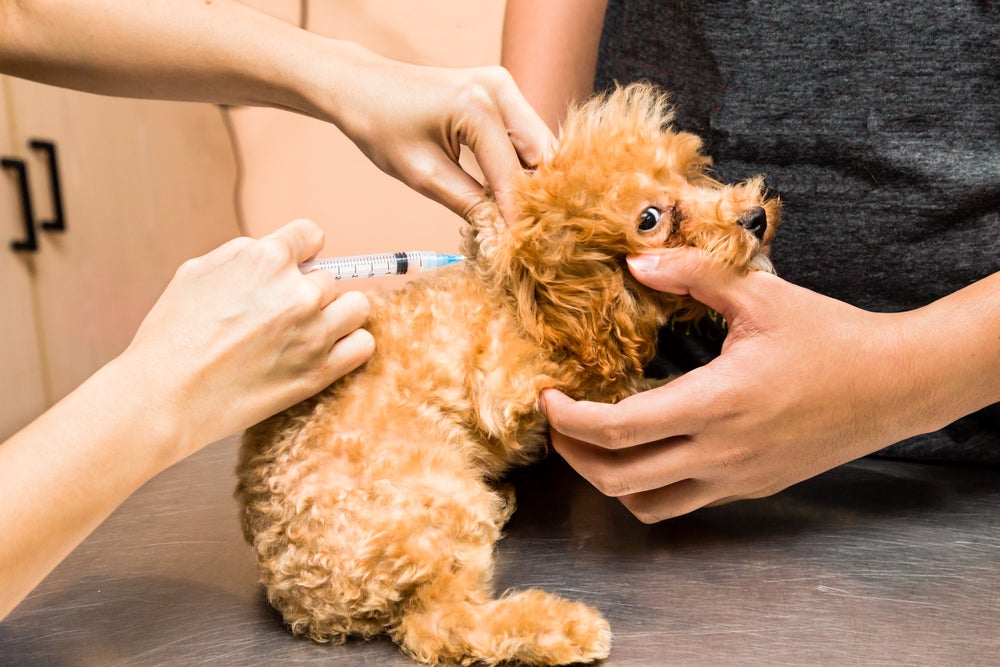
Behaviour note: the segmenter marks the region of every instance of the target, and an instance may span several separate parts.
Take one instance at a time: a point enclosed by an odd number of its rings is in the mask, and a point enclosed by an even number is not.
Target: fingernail
[[[640,273],[646,273],[650,272],[656,268],[659,262],[659,258],[655,255],[647,254],[640,254],[627,257],[626,261],[632,271]]]
[[[546,406],[544,397],[544,393],[540,393],[537,399],[537,406],[540,412],[546,415]]]

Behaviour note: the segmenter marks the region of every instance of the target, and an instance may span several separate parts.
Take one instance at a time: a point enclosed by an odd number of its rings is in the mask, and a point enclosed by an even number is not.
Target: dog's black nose
[[[751,232],[757,239],[762,240],[767,229],[767,216],[765,210],[761,207],[755,207],[739,218],[738,223],[744,228]]]

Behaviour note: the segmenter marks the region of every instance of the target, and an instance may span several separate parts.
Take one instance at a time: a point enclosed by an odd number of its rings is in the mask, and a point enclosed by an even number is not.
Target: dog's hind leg
[[[591,662],[608,656],[612,634],[608,624],[594,608],[535,589],[531,589],[507,595],[499,599],[491,599],[484,589],[484,582],[472,571],[460,571],[430,583],[415,594],[409,610],[392,633],[395,640],[414,658],[430,664],[444,663],[465,665],[480,664],[494,665],[509,662],[536,665],[557,665]]]

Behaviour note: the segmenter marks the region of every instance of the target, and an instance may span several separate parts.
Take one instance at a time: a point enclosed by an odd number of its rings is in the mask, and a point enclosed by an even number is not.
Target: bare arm
[[[0,5],[0,70],[10,74],[59,86],[108,95],[254,105],[271,105],[306,111],[304,72],[294,66],[294,59],[324,40],[230,0],[174,0],[140,0],[126,3],[103,0],[1,0]]]
[[[463,216],[482,200],[482,186],[457,164],[461,143],[472,148],[507,217],[512,214],[506,182],[525,164],[536,164],[553,137],[524,99],[507,73],[499,67],[460,69],[419,67],[385,59],[355,44],[317,36],[230,0],[0,0],[0,71],[50,84],[110,95],[277,107],[292,110],[336,124],[383,170]]]
[[[608,0],[507,0],[503,33],[501,64],[509,71],[528,100],[554,132],[563,119],[568,104],[585,99],[592,93],[601,31]]]
[[[368,316],[368,302],[359,292],[339,295],[340,285],[324,271],[302,275],[297,264],[315,255],[323,245],[323,233],[309,221],[295,221],[262,240],[235,239],[208,254],[183,265],[141,325],[128,349],[42,416],[0,446],[0,610],[2,618],[127,496],[157,473],[208,444],[251,425],[321,390],[368,358],[374,346],[370,335],[359,328]]]
[[[688,293],[724,314],[731,327],[720,356],[711,363],[661,387],[630,397],[615,405],[575,402],[553,390],[543,396],[552,425],[554,447],[583,475],[603,491],[618,498],[643,521],[652,522],[690,512],[704,506],[772,494],[805,479],[909,437],[937,430],[961,417],[1000,400],[1000,273],[994,274],[925,307],[905,313],[871,313],[761,273],[739,274],[690,248],[653,255],[650,266],[631,265],[635,277],[652,288],[677,293]]]

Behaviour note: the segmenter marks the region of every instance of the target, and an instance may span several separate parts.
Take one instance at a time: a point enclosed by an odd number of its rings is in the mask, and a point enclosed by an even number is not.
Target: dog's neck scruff
[[[513,311],[521,333],[544,349],[561,370],[559,384],[571,395],[583,384],[603,400],[619,400],[632,391],[628,378],[636,378],[654,355],[658,329],[669,320],[697,320],[708,310],[688,297],[656,292],[637,282],[626,268],[625,257],[645,251],[686,245],[699,247],[720,260],[744,270],[773,270],[767,254],[779,216],[780,202],[766,196],[762,178],[757,177],[736,185],[721,185],[707,174],[712,159],[702,154],[702,142],[696,135],[671,129],[672,114],[665,94],[654,86],[636,84],[613,91],[570,110],[555,151],[533,172],[525,172],[514,185],[520,216],[508,226],[491,202],[472,211],[463,250],[493,296]],[[573,379],[587,377],[585,384]]]

